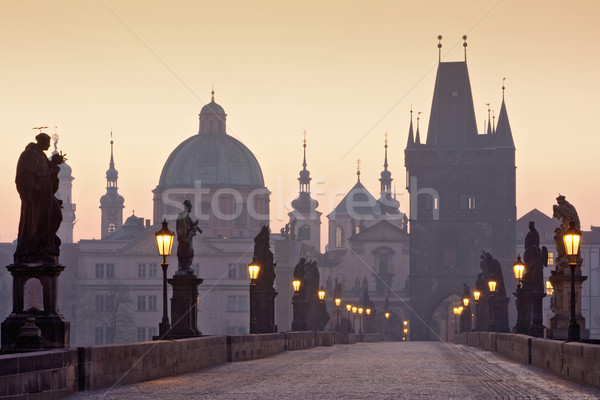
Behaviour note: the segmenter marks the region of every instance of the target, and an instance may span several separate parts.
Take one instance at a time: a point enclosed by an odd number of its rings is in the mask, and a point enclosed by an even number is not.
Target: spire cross
[[[384,133],[385,141],[384,139],[385,144],[385,148],[387,148],[388,142],[388,132],[386,132]]]
[[[463,37],[462,37],[464,42],[463,45],[464,49],[464,53],[465,63],[467,59],[467,55],[466,50],[468,45],[466,41],[467,39],[467,35],[463,35]]]
[[[441,62],[441,50],[442,46],[441,42],[442,38],[442,35],[438,35],[437,39],[438,39],[439,42],[438,45],[437,44],[439,54],[437,55],[439,56],[438,61]]]
[[[357,172],[358,180],[360,183],[360,170],[361,160],[359,159],[357,159]]]
[[[504,101],[505,84],[506,77],[503,77],[502,84],[502,97]]]
[[[211,97],[211,101],[214,102],[214,92],[215,94],[214,87],[214,83],[212,84]]]
[[[419,127],[420,114],[422,114],[422,112],[418,112],[417,115],[417,130]]]
[[[303,162],[303,167],[305,171],[307,165],[306,160],[306,139],[307,133],[305,129],[303,132],[304,139],[303,140],[303,148],[304,153]]]
[[[32,128],[33,130],[38,129],[40,134],[41,132],[42,134],[42,129],[47,129],[48,127],[49,126],[46,126],[42,127],[36,127]]]
[[[387,170],[388,164],[387,158],[388,140],[388,134],[386,131],[384,134],[385,139],[384,140],[385,146],[384,144],[385,151],[384,168],[386,170]]]

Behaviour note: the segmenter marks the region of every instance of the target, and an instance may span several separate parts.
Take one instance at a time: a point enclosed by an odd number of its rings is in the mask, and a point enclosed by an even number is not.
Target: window
[[[110,263],[106,264],[106,278],[111,279],[113,279],[115,276],[115,267],[113,263]]]
[[[337,248],[341,248],[343,245],[343,231],[341,227],[339,226],[337,226],[335,232],[335,247]]]
[[[237,277],[237,264],[228,264],[228,278],[231,279],[236,279]]]
[[[157,264],[155,263],[151,263],[147,265],[149,266],[148,273],[148,277],[151,278],[156,278],[157,276]]]
[[[468,198],[468,205],[467,205],[469,210],[474,210],[476,207],[475,197],[471,195]]]
[[[151,311],[157,311],[157,296],[155,295],[149,295],[148,298],[148,310]]]
[[[96,295],[95,298],[95,311],[97,312],[101,312],[105,310],[104,305],[104,296],[102,295]]]
[[[137,298],[137,311],[146,311],[146,296],[144,295],[138,295]]]
[[[244,295],[242,296],[238,296],[238,311],[245,312],[247,312],[249,309],[249,305],[248,296]]]
[[[227,312],[232,312],[237,311],[237,296],[227,296]]]
[[[116,230],[116,225],[113,223],[109,223],[108,226],[108,231],[109,235],[110,233],[114,233]]]
[[[547,265],[550,266],[554,265],[554,257],[553,252],[548,252],[548,256]]]
[[[96,278],[102,279],[103,277],[104,279],[104,264],[96,264],[95,266]]]
[[[104,327],[95,327],[95,344],[104,344]]]
[[[138,327],[137,330],[137,341],[139,342],[146,341],[146,328],[144,327]]]
[[[238,279],[248,279],[248,269],[247,265],[243,264],[239,264],[238,267]]]
[[[144,263],[139,263],[138,266],[138,278],[145,278],[146,276],[146,264]]]

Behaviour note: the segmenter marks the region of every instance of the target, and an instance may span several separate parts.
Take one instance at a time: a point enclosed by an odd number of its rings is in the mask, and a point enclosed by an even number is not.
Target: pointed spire
[[[361,160],[359,159],[357,159],[357,182],[360,183],[360,173],[361,175],[360,170]]]
[[[437,46],[438,48],[438,62],[441,63],[441,50],[442,46],[441,42],[442,38],[442,35],[438,35],[437,39],[438,39],[439,42]]]
[[[423,112],[418,112],[417,119],[417,127],[416,131],[415,144],[419,145],[421,144],[419,128],[420,122],[420,114]]]
[[[387,170],[388,166],[387,150],[388,148],[388,134],[389,133],[385,132],[384,136],[385,138],[384,143],[384,149],[385,154],[384,159],[384,169]]]
[[[487,129],[485,133],[486,134],[491,135],[492,133],[491,123],[490,112],[491,111],[490,107],[490,103],[486,103],[486,104],[488,108],[488,112]]]
[[[114,161],[113,150],[113,146],[114,140],[113,142],[113,137],[112,128],[110,133],[111,141],[110,139],[111,151],[109,167],[111,168],[114,168]]]
[[[499,114],[497,127],[494,136],[494,144],[501,147],[505,147],[514,148],[514,142],[507,113],[506,106],[504,98],[504,92],[505,88],[504,83],[505,78],[504,77],[502,89],[503,91],[503,96],[501,108]]]
[[[492,134],[495,134],[496,130],[495,117],[495,112],[496,111],[492,110]]]
[[[391,173],[388,169],[388,160],[387,156],[388,148],[388,134],[387,132],[383,135],[385,136],[384,145],[384,169],[381,173],[380,184],[381,182],[380,188],[380,192],[383,199],[387,194],[391,194],[391,181],[392,183]]]
[[[214,84],[212,84],[211,97],[211,102],[214,102],[214,92],[215,94],[214,88]]]
[[[114,144],[112,132],[112,128],[110,134],[111,138],[110,142],[111,148],[110,155],[109,168],[106,172],[107,188],[117,188],[118,172],[115,167],[114,156]]]
[[[299,181],[299,192],[301,193],[305,192],[310,194],[310,183],[311,179],[310,176],[310,172],[306,169],[307,165],[306,158],[306,136],[307,134],[305,130],[303,133],[304,138],[303,141],[303,162],[302,164],[303,168],[300,172]]]
[[[407,148],[413,147],[414,143],[413,124],[413,112],[412,107],[411,105],[410,114],[410,124],[408,137],[407,144]]]
[[[463,38],[462,36],[464,43],[463,42],[464,52],[464,57],[465,63],[467,60],[467,52],[466,54],[467,47],[468,45],[466,41],[467,39],[467,35],[463,35]]]

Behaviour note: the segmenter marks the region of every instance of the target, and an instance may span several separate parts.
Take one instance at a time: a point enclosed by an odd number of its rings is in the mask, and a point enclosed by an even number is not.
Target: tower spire
[[[388,160],[387,156],[388,150],[388,134],[389,133],[385,132],[384,137],[385,137],[384,142],[384,169],[381,173],[380,184],[381,182],[380,190],[381,196],[384,197],[388,194],[391,194],[391,184],[392,180],[390,171],[388,171]]]
[[[215,94],[214,88],[214,84],[212,84],[211,97],[211,102],[214,102],[214,92]]]
[[[304,138],[303,141],[303,161],[302,165],[303,169],[300,171],[300,175],[298,179],[299,181],[299,192],[301,193],[305,192],[310,194],[310,183],[311,179],[310,176],[310,172],[306,169],[307,165],[306,158],[306,138],[307,134],[305,130],[303,133]]]
[[[419,127],[420,123],[420,114],[423,112],[418,112],[417,115],[417,127],[416,131],[415,144],[421,144]]]
[[[463,42],[464,52],[464,57],[465,63],[467,60],[467,51],[466,53],[467,47],[468,45],[466,41],[467,39],[467,35],[463,35],[462,40],[463,38],[464,44]]]
[[[413,124],[413,113],[412,106],[411,104],[410,115],[410,122],[408,138],[407,143],[407,148],[412,147],[414,143]]]
[[[486,103],[487,108],[488,106],[487,112],[488,110],[488,119],[487,130],[485,133],[489,135],[492,134],[491,120],[490,115],[491,110],[490,107],[490,103]]]
[[[360,183],[360,174],[361,174],[360,170],[361,160],[359,159],[357,159],[357,182]]]
[[[438,48],[438,62],[441,63],[441,50],[442,46],[441,42],[442,38],[442,35],[438,35],[437,39],[438,39],[439,42],[437,46]]]

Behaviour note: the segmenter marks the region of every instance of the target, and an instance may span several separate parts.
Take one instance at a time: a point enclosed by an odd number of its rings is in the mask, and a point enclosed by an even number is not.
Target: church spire
[[[299,192],[301,193],[305,192],[310,194],[310,183],[311,179],[310,176],[310,172],[306,169],[307,165],[306,158],[306,136],[307,134],[305,130],[303,133],[304,138],[303,141],[303,162],[302,164],[303,168],[300,172],[299,181]]]
[[[360,174],[361,174],[360,170],[361,160],[359,159],[357,159],[357,183],[360,183]]]
[[[408,137],[407,144],[407,148],[413,147],[414,143],[413,122],[413,112],[412,107],[411,105],[410,114],[410,124]]]
[[[487,129],[485,133],[488,135],[491,135],[492,133],[491,115],[490,114],[491,110],[490,107],[490,103],[486,103],[486,104],[488,108],[488,118]]]
[[[388,150],[388,134],[387,132],[383,135],[385,136],[384,145],[384,169],[381,173],[380,183],[381,183],[380,187],[380,191],[382,198],[387,194],[391,194],[391,181],[392,183],[391,173],[388,169],[388,160],[387,156]]]
[[[106,172],[107,185],[105,194],[100,198],[101,220],[101,238],[105,238],[122,226],[122,211],[124,207],[124,199],[118,192],[117,182],[118,178],[118,172],[115,167],[114,156],[114,143],[111,129],[111,138],[110,142],[111,146],[111,150],[109,168]]]

